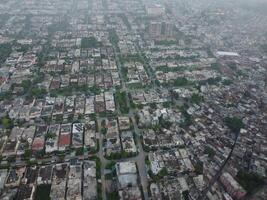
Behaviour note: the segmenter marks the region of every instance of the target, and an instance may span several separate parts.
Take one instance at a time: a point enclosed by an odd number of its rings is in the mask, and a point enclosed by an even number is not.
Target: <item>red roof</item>
[[[61,134],[59,137],[59,145],[58,143],[59,147],[65,146],[69,146],[70,144],[71,138],[70,134]]]
[[[44,138],[36,137],[38,138],[34,138],[34,140],[32,144],[32,150],[34,151],[43,149],[44,145]]]

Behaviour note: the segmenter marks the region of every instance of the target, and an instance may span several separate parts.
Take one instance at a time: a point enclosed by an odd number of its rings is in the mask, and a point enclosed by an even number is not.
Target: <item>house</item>
[[[32,144],[32,150],[34,151],[38,151],[43,150],[45,143],[45,136],[47,133],[48,127],[45,125],[40,125],[42,126],[37,126],[36,132],[35,133],[35,137]]]
[[[50,198],[53,199],[64,200],[65,198],[65,194],[67,182],[68,170],[68,164],[64,163],[60,164],[56,164],[54,168],[52,182],[51,187]]]
[[[4,187],[8,173],[8,170],[6,169],[1,169],[0,172],[0,192],[3,192],[1,191],[5,188]]]
[[[85,127],[84,136],[84,145],[89,147],[91,149],[95,149],[96,147],[96,125],[95,121],[91,121],[86,123],[84,129]]]
[[[90,96],[86,98],[85,110],[85,114],[90,114],[94,113],[94,97],[92,96]]]
[[[114,97],[112,92],[105,92],[104,95],[105,95],[105,99],[106,111],[113,112],[115,111],[115,106]]]
[[[130,129],[130,121],[129,117],[119,116],[118,119],[119,127],[120,131],[126,130]]]
[[[51,153],[58,150],[58,140],[60,129],[60,125],[58,124],[54,124],[56,125],[51,125],[49,128],[47,138],[46,136],[45,147],[45,152],[47,153]]]
[[[72,199],[81,200],[82,198],[82,184],[81,180],[82,176],[82,167],[81,163],[76,163],[72,164],[71,162],[70,166],[68,178],[67,188],[66,199],[69,200],[74,200]]]
[[[83,164],[83,199],[88,200],[93,199],[97,199],[97,188],[96,171],[96,165],[95,161],[84,161]]]
[[[12,168],[10,169],[5,183],[5,187],[15,187],[19,186],[21,180],[25,171],[25,167],[22,167],[18,168]]]
[[[61,151],[65,151],[68,147],[69,149],[69,147],[71,143],[71,124],[62,124],[60,128],[60,134],[58,140],[58,150]]]
[[[120,199],[129,200],[141,200],[142,198],[141,192],[139,187],[138,184],[137,174],[137,170],[135,162],[127,161],[125,162],[117,162],[115,166],[117,175],[119,192]]]
[[[83,145],[83,140],[84,128],[84,124],[82,123],[74,123],[72,126],[72,146],[76,148],[84,146]]]
[[[137,150],[134,139],[133,133],[130,131],[124,131],[122,132],[121,133],[121,140],[123,151],[130,153],[136,153],[137,151]]]
[[[237,199],[241,199],[246,195],[246,191],[240,185],[228,172],[224,172],[220,178],[220,180],[227,192],[233,198],[239,200]]]
[[[38,185],[45,184],[51,184],[52,178],[53,169],[53,165],[48,165],[46,166],[42,166],[40,167],[37,179],[37,183]]]

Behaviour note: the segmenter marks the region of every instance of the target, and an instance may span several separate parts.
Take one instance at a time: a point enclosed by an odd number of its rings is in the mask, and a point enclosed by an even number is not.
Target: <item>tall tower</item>
[[[149,25],[149,34],[153,37],[161,36],[162,28],[161,22],[151,22]]]

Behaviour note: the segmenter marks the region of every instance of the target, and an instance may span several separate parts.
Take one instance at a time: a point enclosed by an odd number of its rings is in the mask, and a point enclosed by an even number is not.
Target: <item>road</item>
[[[132,118],[134,126],[134,130],[136,134],[136,145],[138,149],[138,154],[137,156],[128,158],[115,160],[116,161],[121,161],[119,162],[127,161],[131,161],[136,163],[138,168],[141,184],[144,194],[144,199],[146,200],[150,199],[148,197],[148,190],[147,192],[148,185],[147,170],[145,162],[146,153],[143,150],[143,149],[140,136],[140,131],[133,117]],[[99,151],[97,154],[101,162],[101,174],[102,192],[102,196],[103,200],[107,200],[106,195],[105,180],[105,176],[104,171],[105,173],[105,167],[110,161],[105,158],[105,154],[103,150],[103,141],[104,137],[103,134],[99,133],[99,144],[100,146]],[[133,116],[133,114],[131,110],[130,111],[129,116]]]
[[[105,177],[104,170],[105,172],[105,167],[109,162],[104,156],[103,147],[102,149],[103,145],[103,133],[102,135],[99,131],[99,152],[97,154],[98,158],[99,157],[101,164],[101,175],[102,191],[102,196],[103,200],[104,200],[108,199],[106,198]]]
[[[134,130],[136,137],[136,145],[138,149],[138,155],[134,157],[121,160],[122,161],[131,161],[136,162],[138,168],[141,184],[144,195],[144,199],[146,200],[150,199],[148,197],[148,190],[147,192],[148,185],[148,181],[147,170],[146,166],[145,161],[146,154],[143,149],[141,140],[140,135],[141,135],[134,116],[135,116],[135,110],[132,109],[130,105],[130,100],[128,95],[126,95],[127,106],[131,109],[129,109],[128,117],[132,119],[133,127],[134,125]],[[129,93],[129,89],[127,88],[121,72],[121,64],[117,54],[115,51],[115,55],[117,63],[119,74],[121,78],[122,84],[122,90],[126,92],[127,94]]]
[[[231,157],[234,149],[236,145],[239,135],[239,133],[237,133],[235,138],[234,143],[232,146],[231,150],[228,156],[221,166],[220,167],[220,168],[211,180],[208,185],[202,192],[198,198],[198,200],[202,200],[206,199],[206,196],[208,192],[209,192],[211,188],[220,177],[224,168]]]

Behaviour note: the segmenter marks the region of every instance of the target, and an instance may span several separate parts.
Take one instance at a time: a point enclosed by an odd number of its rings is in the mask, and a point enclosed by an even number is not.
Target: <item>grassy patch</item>
[[[263,185],[264,185],[264,179],[258,175],[254,173],[252,173],[246,172],[241,170],[241,171],[238,172],[237,177],[236,175],[237,180],[240,184],[248,193],[249,194],[251,194],[256,190]]]
[[[127,93],[125,91],[121,91],[117,90],[115,93],[115,99],[116,103],[120,110],[122,114],[127,114],[129,111],[129,107],[127,105],[127,95],[126,97]]]
[[[50,200],[51,198],[49,196],[51,189],[51,185],[39,185],[37,188],[35,198],[35,200]]]
[[[97,41],[95,37],[89,37],[87,38],[82,38],[81,43],[81,48],[97,48],[102,46],[102,43]]]

